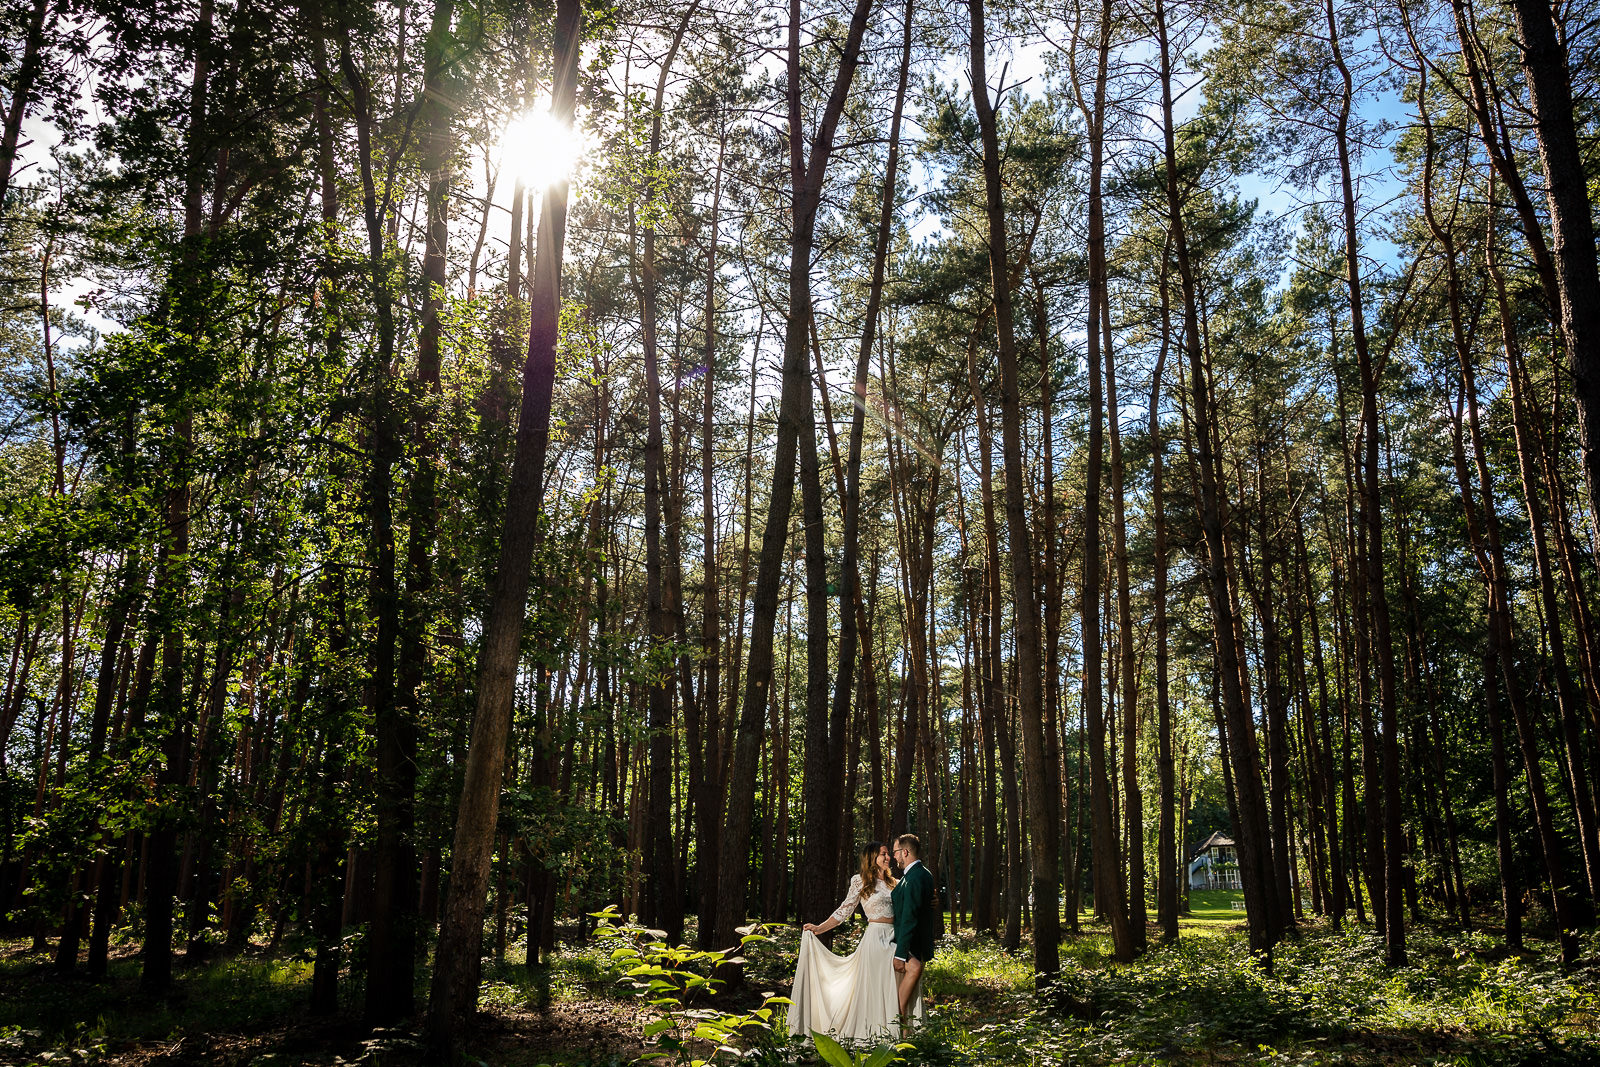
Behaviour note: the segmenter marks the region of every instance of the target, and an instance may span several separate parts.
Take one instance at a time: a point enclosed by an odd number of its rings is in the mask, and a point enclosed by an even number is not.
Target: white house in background
[[[1201,846],[1188,868],[1189,885],[1191,889],[1240,889],[1241,885],[1236,849],[1234,840],[1219,831],[1212,834]]]

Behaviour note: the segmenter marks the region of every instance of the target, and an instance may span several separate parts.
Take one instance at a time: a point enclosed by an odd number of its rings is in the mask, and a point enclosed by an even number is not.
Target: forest
[[[547,1064],[1590,1063],[1600,1055],[1600,19],[1591,0],[433,0],[0,0],[0,1062],[24,1064]],[[875,1050],[839,1049],[783,1026],[800,931],[836,908],[864,845],[917,834],[943,917],[922,1026]]]

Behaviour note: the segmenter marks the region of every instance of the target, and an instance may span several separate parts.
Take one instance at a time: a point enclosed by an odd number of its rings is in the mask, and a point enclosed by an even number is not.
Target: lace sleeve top
[[[892,904],[890,887],[882,881],[878,881],[870,894],[862,896],[863,882],[860,874],[852,875],[845,899],[832,915],[832,919],[839,924],[846,922],[859,904],[869,920],[888,919],[892,917]]]

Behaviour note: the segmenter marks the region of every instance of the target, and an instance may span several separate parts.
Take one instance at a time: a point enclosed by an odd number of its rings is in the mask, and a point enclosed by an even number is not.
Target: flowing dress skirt
[[[839,957],[808,930],[802,934],[788,1020],[789,1033],[809,1036],[812,1030],[828,1034],[843,1044],[868,1045],[899,1037],[897,975],[893,968],[894,944],[892,923],[869,923],[853,953]],[[924,1014],[920,987],[911,1010],[915,1024],[921,1024]]]

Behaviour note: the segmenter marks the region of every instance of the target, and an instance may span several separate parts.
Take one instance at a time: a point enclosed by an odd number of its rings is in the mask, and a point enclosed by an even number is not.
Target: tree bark
[[[1002,444],[1005,466],[1005,496],[1015,615],[1015,648],[1018,677],[1017,706],[1023,742],[1023,758],[1031,831],[1035,982],[1041,991],[1048,989],[1059,970],[1059,797],[1056,768],[1049,763],[1043,695],[1043,663],[1030,522],[1025,510],[1026,478],[1022,455],[1022,412],[1002,187],[997,123],[986,75],[984,10],[982,0],[969,0],[971,81],[982,141],[990,274],[995,310],[1001,383]]]
[[[1271,951],[1280,936],[1272,890],[1269,843],[1270,832],[1256,749],[1255,728],[1235,640],[1236,622],[1229,578],[1229,554],[1224,534],[1221,494],[1213,445],[1213,418],[1211,392],[1201,345],[1196,276],[1191,262],[1182,200],[1173,115],[1171,57],[1163,33],[1160,50],[1167,223],[1180,278],[1183,307],[1183,338],[1189,369],[1194,459],[1199,481],[1199,519],[1206,551],[1204,574],[1214,624],[1220,725],[1224,725],[1223,737],[1232,758],[1227,760],[1236,810],[1237,846],[1251,950],[1271,959]]]
[[[26,117],[28,107],[34,100],[34,86],[41,69],[44,31],[50,11],[50,0],[34,0],[24,37],[22,54],[14,83],[9,86],[10,104],[5,115],[3,133],[0,133],[0,217],[3,217],[4,204],[15,170],[15,162],[20,143],[21,128]]]
[[[549,439],[560,309],[560,285],[569,188],[563,178],[544,189],[531,300],[531,322],[510,488],[480,657],[477,701],[455,830],[451,878],[436,954],[427,1025],[429,1046],[440,1056],[450,1051],[457,1026],[476,1007],[477,964],[505,758],[505,743],[518,670],[532,559],[544,489],[544,468]],[[557,0],[553,25],[551,118],[562,128],[570,128],[574,116],[582,22],[580,0]]]
[[[1095,907],[1111,924],[1115,959],[1130,962],[1140,950],[1128,916],[1127,891],[1121,880],[1121,854],[1107,762],[1107,729],[1103,691],[1101,598],[1103,560],[1101,509],[1105,406],[1102,373],[1115,364],[1101,352],[1108,332],[1102,319],[1107,312],[1103,185],[1104,125],[1112,10],[1109,0],[1102,4],[1096,47],[1096,71],[1092,102],[1079,101],[1086,114],[1090,147],[1088,203],[1088,313],[1086,362],[1088,373],[1088,452],[1085,477],[1083,531],[1083,584],[1081,594],[1081,626],[1083,653],[1082,698],[1087,714],[1090,791],[1090,827]],[[1109,417],[1119,417],[1113,403]]]
[[[698,944],[703,951],[711,948],[717,898],[716,871],[724,797],[721,788],[721,755],[720,740],[721,682],[717,521],[715,507],[715,414],[717,281],[721,202],[728,135],[725,127],[720,136],[707,248],[703,369],[702,452],[703,607],[701,635],[703,671],[699,704],[706,720],[700,740],[690,738],[691,749],[701,751],[694,806],[699,893],[697,902]]]
[[[645,887],[639,915],[646,924],[662,928],[671,944],[682,942],[684,918],[671,830],[673,731],[672,687],[673,669],[668,649],[673,637],[672,614],[663,580],[662,537],[663,497],[666,487],[659,377],[658,328],[659,274],[656,263],[656,230],[653,222],[646,222],[642,234],[643,256],[633,282],[640,302],[647,417],[645,465],[646,612],[653,674],[648,691],[649,769],[650,778],[643,860]],[[661,151],[662,110],[667,80],[689,22],[698,7],[697,0],[684,10],[660,68],[651,112],[648,160],[655,167]],[[655,205],[646,205],[647,214],[653,213]]]
[[[190,536],[190,456],[193,440],[193,419],[189,397],[178,397],[176,413],[177,435],[163,508],[166,538],[159,552],[156,595],[163,627],[159,681],[160,705],[167,720],[160,784],[169,795],[157,822],[148,834],[149,855],[146,863],[145,932],[141,989],[148,994],[162,993],[171,986],[173,899],[177,886],[177,813],[170,809],[177,801],[170,794],[187,783],[190,727],[183,677]],[[201,0],[195,26],[187,132],[183,240],[179,269],[170,283],[183,327],[197,333],[199,324],[184,320],[196,312],[189,303],[197,298],[202,235],[202,195],[207,146],[207,115],[214,8],[213,0]]]
[[[1549,208],[1562,337],[1573,380],[1585,477],[1588,486],[1591,520],[1600,536],[1600,276],[1586,172],[1578,137],[1568,53],[1557,31],[1552,7],[1548,0],[1512,0],[1529,100],[1534,115]]]
[[[1102,345],[1105,364],[1105,382],[1112,504],[1112,547],[1115,569],[1119,666],[1123,736],[1122,781],[1127,842],[1128,895],[1128,927],[1133,952],[1140,955],[1147,946],[1145,884],[1143,795],[1138,774],[1140,722],[1138,706],[1138,677],[1133,635],[1132,605],[1129,584],[1126,515],[1124,496],[1125,472],[1121,443],[1120,417],[1110,315],[1109,284],[1102,265],[1100,276]]]
[[[788,316],[771,491],[757,570],[743,704],[738,722],[728,807],[718,859],[719,907],[713,943],[732,946],[745,913],[744,897],[756,767],[762,739],[761,719],[768,700],[773,672],[773,640],[783,559],[793,498],[797,456],[808,428],[814,454],[815,433],[809,368],[810,272],[817,212],[834,137],[857,66],[873,0],[857,0],[844,43],[839,69],[806,158],[799,121],[801,80],[799,46],[800,16],[798,0],[791,0],[789,86],[791,188],[792,192]],[[808,591],[808,627],[819,632],[823,654],[820,697],[822,748],[826,751],[826,575],[820,587]],[[830,869],[836,857],[836,822],[829,819],[816,844]],[[812,568],[823,566],[819,547],[807,543],[807,553],[818,558],[808,565],[808,588],[816,583]],[[806,787],[824,790],[820,803],[826,808],[826,780],[815,782],[808,765]],[[808,676],[808,754],[813,740],[811,682]],[[816,535],[821,536],[819,505]],[[820,593],[820,605],[811,597]]]
[[[1386,962],[1393,968],[1407,965],[1403,900],[1399,891],[1405,877],[1405,841],[1403,830],[1394,657],[1385,584],[1385,552],[1377,462],[1380,427],[1377,410],[1378,371],[1369,352],[1360,269],[1357,214],[1348,130],[1354,92],[1353,77],[1343,57],[1339,28],[1331,0],[1326,0],[1324,9],[1329,42],[1342,87],[1336,128],[1334,132],[1341,186],[1345,268],[1351,319],[1351,333],[1361,381],[1364,456],[1363,507],[1366,539],[1366,576],[1372,645],[1378,669],[1378,693],[1382,735],[1383,851]]]
[[[1152,628],[1155,651],[1155,692],[1157,712],[1158,823],[1157,918],[1163,943],[1175,943],[1179,936],[1179,827],[1175,826],[1175,768],[1168,672],[1168,573],[1165,506],[1165,446],[1160,417],[1162,381],[1172,337],[1169,290],[1169,242],[1163,247],[1159,286],[1162,334],[1151,378],[1147,431],[1152,452],[1151,493],[1152,552],[1153,563]],[[1164,0],[1155,0],[1164,73],[1167,57]]]

